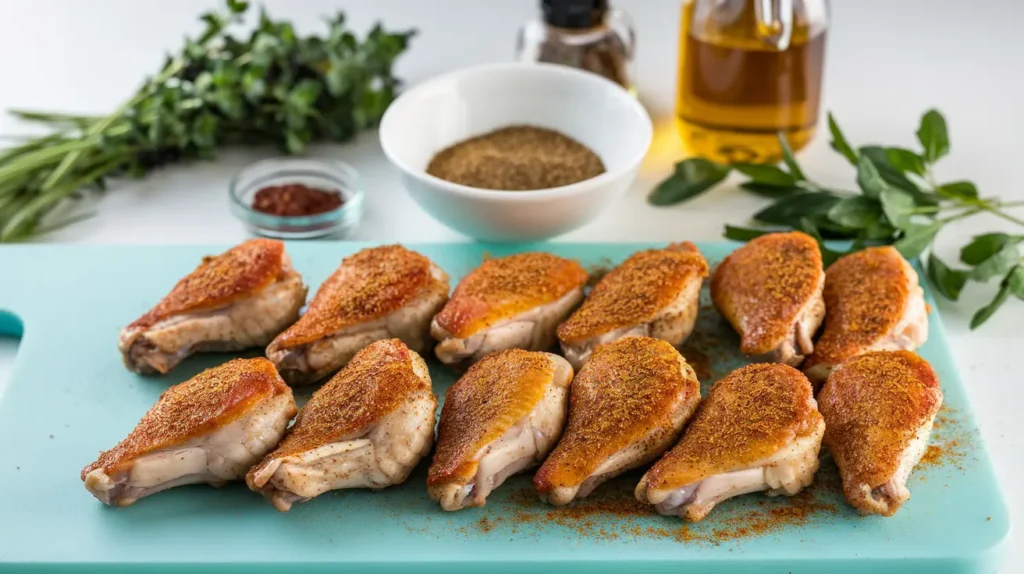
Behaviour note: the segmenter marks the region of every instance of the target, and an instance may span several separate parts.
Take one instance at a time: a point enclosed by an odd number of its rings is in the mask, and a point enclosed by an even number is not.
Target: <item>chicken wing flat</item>
[[[279,511],[287,511],[294,502],[308,500],[330,490],[349,488],[380,489],[404,482],[421,458],[429,452],[434,440],[434,416],[437,405],[426,364],[421,357],[397,338],[375,342],[358,352],[351,362],[312,396],[281,443],[246,475],[246,480],[252,490],[263,493]]]
[[[800,232],[768,234],[754,239],[725,258],[713,274],[711,281],[711,294],[714,305],[741,336],[740,351],[751,356],[769,355],[771,361],[797,366],[814,347],[812,338],[826,313],[822,295],[825,277],[820,252],[816,241],[808,235]]]
[[[375,341],[392,338],[400,339],[417,352],[423,353],[432,341],[429,335],[430,320],[448,298],[448,278],[446,273],[424,256],[399,245],[391,245],[366,249],[344,259],[341,265],[321,286],[300,320],[275,338],[266,349],[267,357],[276,364],[285,380],[292,384],[308,384],[324,378],[342,368],[363,348]]]
[[[820,408],[826,424],[824,443],[831,453],[839,468],[847,501],[862,513],[892,516],[910,496],[905,482],[925,451],[935,417],[941,405],[943,396],[936,375],[926,361],[909,351],[881,351],[860,355],[844,362],[834,369],[819,395]]]
[[[680,442],[645,474],[636,489],[636,499],[655,506],[659,513],[680,516],[689,521],[700,521],[721,501],[738,495],[767,490],[769,495],[793,495],[811,484],[819,463],[818,455],[825,425],[816,405],[809,380],[796,369],[782,364],[751,364],[734,371],[716,383],[698,409]]]
[[[204,258],[198,267],[175,285],[171,292],[151,310],[121,331],[118,346],[127,369],[144,374],[166,373],[192,353],[207,351],[231,351],[264,346],[275,336],[296,320],[306,295],[306,289],[299,274],[294,270],[281,242],[267,239],[254,239],[243,243],[218,256]]]
[[[650,463],[677,442],[684,426],[700,402],[700,386],[694,371],[673,346],[664,341],[646,337],[630,336],[599,347],[574,379],[570,388],[569,413],[565,430],[557,446],[535,475],[534,485],[543,498],[554,505],[563,505],[589,494],[602,483],[626,471]]]
[[[566,357],[576,370],[587,360],[595,347],[628,335],[642,335],[664,340],[675,346],[681,345],[693,330],[697,317],[701,284],[708,273],[708,264],[693,243],[685,242],[657,250],[647,250],[635,253],[601,279],[581,306],[566,322],[559,326],[557,333]]]
[[[804,364],[804,370],[815,384],[822,384],[834,366],[856,355],[870,351],[889,350],[914,350],[926,341],[928,333],[927,308],[916,272],[894,247],[885,246],[868,248],[842,257],[830,266],[826,273],[824,296],[826,307],[825,328],[811,355]]]
[[[477,361],[492,351],[516,348],[528,350],[546,350],[554,344],[556,327],[583,298],[583,288],[589,275],[577,262],[545,253],[524,253],[506,257],[487,260],[463,279],[455,289],[449,302],[434,319],[431,328],[432,334],[439,342],[436,348],[436,356],[445,364],[467,364]]]
[[[96,498],[109,505],[127,506],[146,496],[177,486],[199,483],[218,485],[244,477],[247,470],[277,445],[297,409],[291,390],[278,375],[273,365],[264,358],[233,360],[221,366],[206,370],[189,380],[169,388],[124,440],[82,470],[81,477],[86,487]]]
[[[427,481],[429,496],[450,512],[469,506],[483,506],[487,496],[510,476],[538,464],[556,444],[565,421],[569,385],[574,372],[567,361],[557,355],[513,349],[493,352],[472,366],[447,392],[439,421],[437,445]]]

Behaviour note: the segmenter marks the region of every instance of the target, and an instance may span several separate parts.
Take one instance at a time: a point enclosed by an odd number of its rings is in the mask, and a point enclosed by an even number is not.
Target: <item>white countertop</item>
[[[918,118],[930,106],[943,110],[951,127],[952,151],[937,170],[944,178],[975,180],[983,194],[1024,200],[1024,186],[1019,181],[1024,113],[1019,103],[1024,84],[1023,3],[1013,0],[966,2],[948,0],[841,0],[834,3],[827,48],[824,108],[834,111],[852,142],[913,145]],[[189,0],[156,3],[127,0],[0,0],[0,110],[12,107],[91,113],[109,111],[131,94],[143,76],[155,72],[166,50],[178,48],[183,33],[197,31],[196,16],[219,1]],[[640,176],[629,195],[586,227],[558,239],[562,241],[709,240],[720,239],[723,222],[741,223],[765,201],[727,186],[681,207],[655,208],[645,204],[645,195],[681,155],[672,122],[679,11],[675,0],[612,0],[633,16],[638,32],[638,86],[656,124],[656,142]],[[428,2],[413,0],[267,0],[271,14],[292,18],[301,30],[319,29],[319,16],[344,8],[354,28],[364,30],[379,17],[392,29],[415,26],[421,30],[396,70],[412,84],[441,72],[472,64],[511,59],[515,30],[535,13],[535,0],[436,0]],[[274,150],[225,153],[218,162],[165,169],[141,182],[117,185],[95,205],[96,217],[42,239],[49,242],[100,243],[235,243],[247,235],[228,212],[226,182],[235,169]],[[958,304],[938,304],[1016,525],[1024,524],[1024,493],[1014,487],[1024,483],[1024,432],[1017,428],[1024,399],[1015,353],[1024,350],[1024,304],[1013,299],[977,333],[967,328],[972,311],[988,301],[995,288],[971,285]],[[367,189],[366,217],[353,239],[388,241],[458,241],[466,239],[429,218],[408,198],[381,153],[375,132],[367,132],[351,145],[317,147],[312,153],[340,158],[358,167]],[[852,181],[851,171],[820,135],[799,157],[806,170],[826,182]],[[1007,228],[1001,220],[980,216],[940,234],[938,253],[950,262],[970,234]],[[9,375],[17,342],[0,337],[0,387]],[[1005,571],[1024,571],[1024,551],[1013,550]],[[2,117],[0,136],[23,129]]]

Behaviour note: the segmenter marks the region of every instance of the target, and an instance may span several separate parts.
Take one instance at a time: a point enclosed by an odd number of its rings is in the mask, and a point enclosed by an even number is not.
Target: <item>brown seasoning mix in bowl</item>
[[[516,191],[538,190],[568,185],[592,178],[605,172],[605,168],[600,158],[591,150],[577,141],[554,130],[531,126],[522,125],[507,127],[468,139],[440,151],[432,158],[427,168],[427,173],[444,180],[476,188]]]

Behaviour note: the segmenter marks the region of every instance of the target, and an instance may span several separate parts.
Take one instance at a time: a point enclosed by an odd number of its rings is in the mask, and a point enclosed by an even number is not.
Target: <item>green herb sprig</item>
[[[967,267],[952,267],[932,253],[931,246],[938,233],[949,223],[987,212],[1024,228],[1024,221],[1005,210],[1024,206],[1024,202],[1007,202],[995,197],[981,197],[974,183],[964,180],[938,183],[931,168],[950,151],[946,120],[937,110],[925,112],[916,133],[921,150],[872,145],[853,148],[830,113],[828,117],[832,148],[856,168],[857,191],[829,188],[810,179],[798,163],[783,133],[778,134],[783,156],[781,165],[757,164],[718,164],[702,158],[691,158],[676,164],[673,174],[655,188],[648,198],[653,205],[672,205],[704,194],[736,170],[748,178],[739,187],[775,201],[752,216],[755,227],[726,225],[724,236],[744,242],[767,233],[789,229],[804,231],[817,239],[826,265],[845,254],[870,246],[892,244],[908,259],[923,256],[927,277],[941,296],[956,301],[968,280],[983,283],[999,278],[1000,287],[992,301],[975,313],[970,323],[973,330],[990,318],[1012,295],[1024,300],[1024,235],[989,233],[978,235],[960,250],[960,261]],[[838,251],[826,245],[825,240],[848,240],[850,248]]]
[[[234,36],[230,28],[240,24],[249,7],[248,1],[228,0],[226,10],[201,15],[206,28],[198,38],[186,39],[182,51],[168,58],[158,74],[146,80],[136,93],[108,116],[89,116],[14,110],[9,112],[22,120],[44,124],[53,132],[0,150],[0,242],[23,240],[75,220],[42,223],[43,217],[64,201],[88,189],[103,189],[109,177],[142,177],[155,168],[174,161],[213,158],[219,146],[230,144],[273,144],[290,153],[298,153],[315,140],[347,141],[359,130],[375,124],[396,95],[400,81],[391,73],[394,60],[405,50],[414,31],[390,33],[377,24],[362,41],[346,28],[343,13],[326,19],[326,35],[299,36],[290,22],[273,19],[261,8],[257,26],[246,36]]]

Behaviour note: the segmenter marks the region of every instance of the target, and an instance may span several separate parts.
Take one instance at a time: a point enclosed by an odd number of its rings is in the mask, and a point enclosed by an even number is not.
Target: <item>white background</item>
[[[1021,175],[1024,126],[1021,96],[1024,91],[1024,3],[1016,0],[834,0],[827,50],[824,108],[834,111],[852,142],[912,145],[919,114],[929,107],[939,107],[949,120],[953,153],[938,168],[941,178],[974,180],[984,194],[1024,200]],[[0,110],[12,107],[92,113],[108,112],[131,94],[144,75],[155,73],[165,51],[178,48],[183,34],[198,32],[197,14],[217,3],[203,0],[0,0]],[[670,0],[612,0],[634,17],[639,39],[637,70],[639,90],[657,125],[656,142],[630,195],[587,226],[559,239],[564,241],[709,240],[719,239],[723,222],[739,222],[765,202],[727,186],[689,204],[660,210],[647,205],[643,197],[681,155],[670,119],[676,74],[679,4]],[[511,59],[516,28],[536,13],[534,0],[268,0],[270,13],[294,20],[301,31],[318,29],[320,16],[343,8],[355,29],[364,30],[379,17],[391,28],[417,27],[421,30],[396,70],[411,84],[461,66]],[[219,162],[166,169],[139,183],[117,186],[95,206],[97,217],[47,237],[44,241],[92,243],[235,243],[246,235],[227,210],[226,181],[236,169],[274,150],[225,153]],[[1018,360],[1023,350],[1024,303],[1012,300],[979,332],[966,329],[971,313],[991,297],[993,287],[970,286],[959,304],[940,303],[940,309],[1016,523],[1024,525],[1024,435],[1019,428],[1024,395]],[[386,241],[438,241],[466,239],[430,219],[408,199],[380,152],[375,133],[368,132],[351,145],[316,148],[313,153],[349,161],[363,173],[367,192],[367,216],[353,238]],[[850,182],[851,171],[828,147],[823,135],[799,156],[806,169],[825,182]],[[955,260],[956,249],[972,234],[1004,227],[1001,221],[982,216],[943,232],[937,250],[946,260]],[[0,387],[7,378],[16,348],[14,340],[0,338]],[[1024,551],[1014,551],[1006,571],[1024,571]],[[0,118],[0,136],[26,129]],[[17,277],[0,269],[0,277]]]

